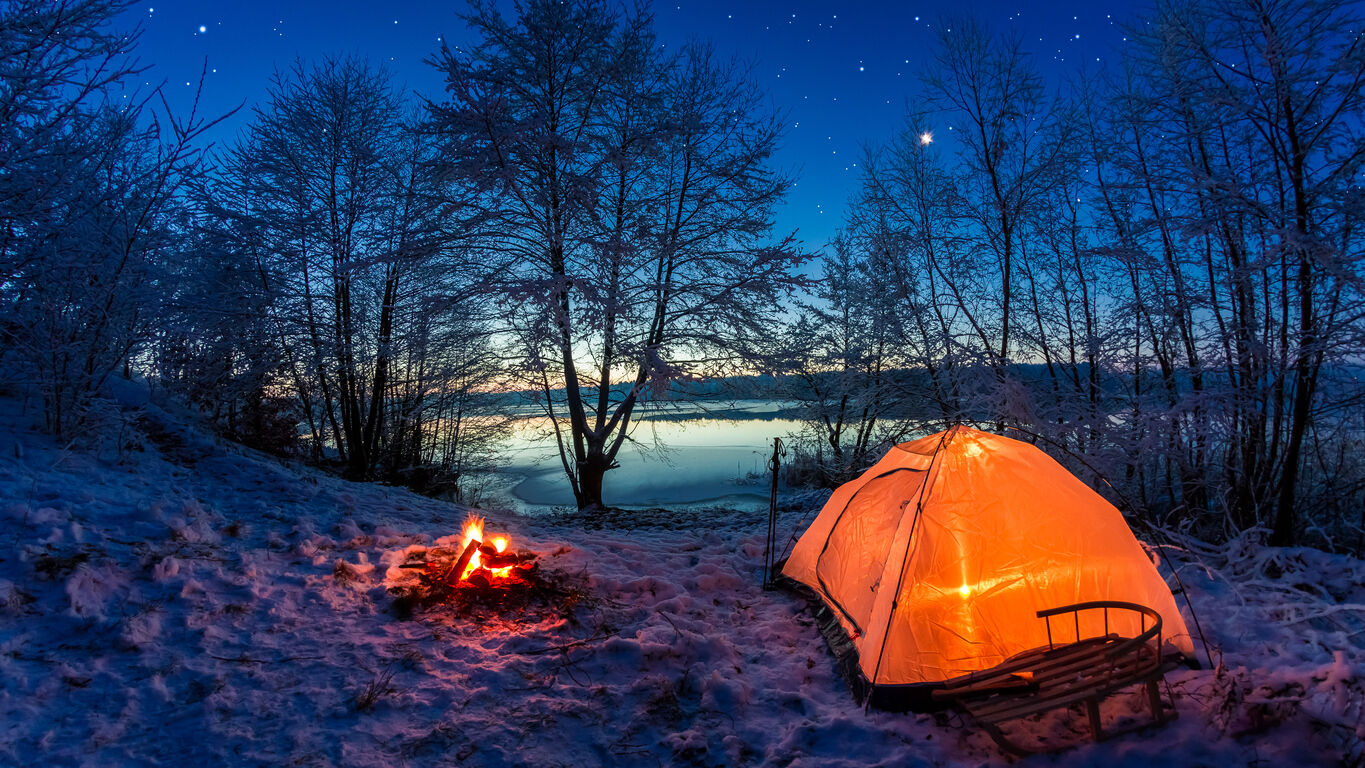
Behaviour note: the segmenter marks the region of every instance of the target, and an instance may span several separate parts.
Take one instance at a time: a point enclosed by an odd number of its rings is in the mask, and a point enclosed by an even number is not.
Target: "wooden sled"
[[[1180,664],[1180,656],[1162,656],[1162,617],[1151,608],[1132,603],[1112,601],[1094,601],[1040,611],[1036,615],[1047,622],[1049,645],[1017,654],[996,667],[950,680],[932,697],[965,711],[989,733],[998,746],[1017,757],[1075,745],[1025,746],[1010,738],[1003,727],[1006,723],[1060,708],[1083,704],[1088,717],[1092,737],[1096,742],[1117,734],[1101,728],[1099,703],[1115,692],[1140,684],[1146,687],[1154,725],[1177,717],[1173,706],[1168,710],[1162,702],[1159,687],[1166,673]],[[1111,611],[1133,611],[1141,615],[1143,632],[1128,639],[1109,631]],[[1098,610],[1104,613],[1105,635],[1080,639],[1080,612]],[[1062,645],[1055,642],[1053,617],[1072,614],[1076,641]]]

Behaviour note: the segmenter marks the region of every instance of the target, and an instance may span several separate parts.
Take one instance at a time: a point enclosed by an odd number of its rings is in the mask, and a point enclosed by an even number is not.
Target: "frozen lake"
[[[604,500],[608,505],[631,508],[713,505],[750,509],[766,505],[770,478],[767,469],[774,437],[785,437],[799,429],[799,422],[784,417],[783,404],[771,401],[742,401],[727,404],[722,412],[709,412],[694,408],[649,414],[637,422],[618,458],[619,467],[608,472],[604,481]],[[516,425],[508,453],[510,461],[502,472],[504,482],[499,483],[513,498],[507,501],[533,510],[574,505],[574,499],[544,417],[521,419]]]

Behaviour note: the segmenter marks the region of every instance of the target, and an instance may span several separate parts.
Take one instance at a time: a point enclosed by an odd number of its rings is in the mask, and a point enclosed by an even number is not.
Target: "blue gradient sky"
[[[710,38],[719,50],[752,63],[754,78],[769,91],[774,106],[785,114],[787,131],[777,163],[796,176],[797,183],[777,215],[780,232],[796,231],[809,247],[820,247],[833,235],[856,183],[861,147],[893,136],[920,92],[919,75],[930,60],[935,25],[948,13],[972,12],[999,31],[1017,31],[1045,74],[1057,82],[1085,68],[1091,70],[1116,57],[1125,44],[1122,25],[1134,19],[1133,4],[1066,0],[1033,3],[993,0],[946,3],[908,2],[730,2],[687,0],[655,4],[656,27],[664,43],[674,45],[695,37]],[[210,135],[218,143],[231,142],[250,117],[250,107],[263,98],[274,70],[287,67],[297,57],[312,59],[331,54],[359,53],[387,66],[408,89],[430,97],[440,93],[441,77],[422,61],[435,51],[441,36],[457,44],[468,36],[457,14],[462,2],[260,2],[256,0],[212,0],[157,2],[150,0],[130,10],[120,23],[143,28],[137,56],[146,67],[142,88],[164,85],[171,107],[183,113],[192,102],[201,71],[206,72],[200,110],[217,116],[243,103],[245,107]],[[951,125],[935,126],[936,140],[951,144]]]

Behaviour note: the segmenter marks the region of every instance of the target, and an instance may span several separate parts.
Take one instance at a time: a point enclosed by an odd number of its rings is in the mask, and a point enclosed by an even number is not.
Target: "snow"
[[[124,398],[130,427],[61,447],[34,429],[15,402],[0,401],[0,706],[0,764],[130,765],[646,765],[913,766],[1002,764],[1005,760],[986,736],[957,717],[865,712],[851,700],[803,602],[786,593],[761,590],[763,515],[698,509],[694,526],[660,523],[590,530],[567,522],[484,509],[488,531],[509,533],[515,547],[540,552],[542,569],[582,596],[570,609],[470,621],[429,613],[407,621],[394,615],[389,587],[410,575],[397,567],[411,551],[458,538],[466,510],[389,487],[349,483],[211,439],[140,397]],[[1076,749],[1024,761],[1035,765],[1323,765],[1360,760],[1365,563],[1312,550],[1261,550],[1245,538],[1220,549],[1190,543],[1171,550],[1222,667],[1169,675],[1180,718],[1169,725],[1095,744],[1085,741],[1085,719],[1063,712],[1025,727],[1060,730],[1083,743]],[[1106,702],[1106,721],[1146,715],[1137,691]]]

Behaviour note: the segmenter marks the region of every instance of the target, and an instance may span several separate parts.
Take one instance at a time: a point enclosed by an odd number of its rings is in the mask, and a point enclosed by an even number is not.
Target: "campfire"
[[[439,546],[412,552],[400,568],[418,571],[417,583],[391,589],[397,595],[400,614],[410,613],[413,608],[446,605],[461,613],[473,606],[496,609],[523,602],[526,593],[534,591],[542,583],[536,572],[537,554],[513,550],[508,534],[487,534],[483,517],[470,515],[465,522],[458,546]]]
[[[430,580],[453,589],[509,588],[524,580],[522,576],[533,566],[536,556],[530,553],[522,554],[510,549],[510,538],[504,534],[485,537],[484,518],[471,514],[465,522],[461,544],[458,548],[436,547],[426,551],[420,561],[406,563],[403,567],[423,570],[424,581]]]
[[[482,588],[493,586],[506,587],[511,586],[514,580],[520,581],[521,572],[531,567],[536,559],[534,554],[521,554],[509,550],[509,537],[505,535],[496,535],[485,541],[484,518],[471,514],[465,522],[462,546],[459,556],[444,575],[444,580],[456,588],[463,586]]]

